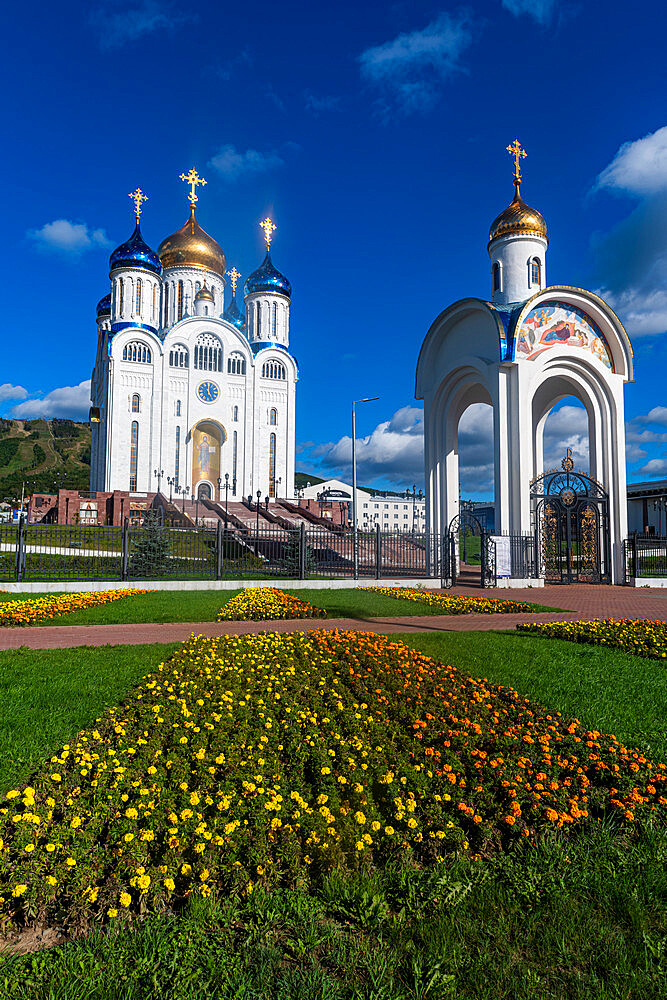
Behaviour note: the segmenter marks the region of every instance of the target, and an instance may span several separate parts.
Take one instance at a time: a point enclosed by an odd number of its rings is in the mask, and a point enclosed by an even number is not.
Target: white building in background
[[[382,530],[424,531],[426,526],[426,500],[410,491],[407,499],[404,495],[389,493],[372,493],[357,487],[357,511],[358,527],[362,530],[372,530],[378,523]],[[349,504],[349,522],[352,523],[352,485],[333,479],[318,484],[307,486],[298,491],[299,498],[312,499],[324,498]]]
[[[168,491],[167,480],[193,497],[219,498],[228,475],[230,499],[254,495],[285,497],[293,492],[295,444],[295,390],[299,371],[289,348],[291,284],[272,264],[270,246],[274,223],[263,220],[267,253],[261,266],[247,278],[244,288],[245,316],[236,303],[236,284],[240,275],[234,268],[228,273],[224,251],[201,227],[196,217],[196,185],[204,182],[193,169],[181,178],[190,184],[190,214],[185,226],[161,242],[156,254],[144,241],[139,222],[144,196],[139,188],[132,196],[136,207],[136,227],[130,239],[113,251],[109,260],[111,289],[97,305],[97,354],[91,382],[91,490],[143,492]],[[232,285],[232,297],[225,308],[226,274]]]

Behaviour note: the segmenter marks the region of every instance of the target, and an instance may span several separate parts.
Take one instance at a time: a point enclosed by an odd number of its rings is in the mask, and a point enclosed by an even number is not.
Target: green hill
[[[55,492],[58,487],[88,491],[90,471],[90,430],[88,425],[67,419],[39,420],[12,420],[0,418],[0,500],[20,500],[22,485],[24,481],[26,494],[34,492]]]

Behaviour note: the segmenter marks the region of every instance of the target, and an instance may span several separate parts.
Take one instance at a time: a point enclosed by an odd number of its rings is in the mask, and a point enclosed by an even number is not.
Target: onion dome
[[[261,266],[249,276],[244,285],[245,296],[257,292],[275,292],[291,297],[291,285],[288,279],[276,269],[272,262],[268,249],[265,258]]]
[[[98,318],[106,315],[110,315],[111,309],[111,293],[107,293],[98,303],[96,309],[96,313]]]
[[[204,284],[195,295],[195,302],[204,300],[202,301],[214,302],[214,297],[211,290]]]
[[[146,269],[160,276],[162,270],[159,257],[145,242],[141,234],[139,222],[137,221],[134,232],[128,241],[122,244],[113,251],[109,260],[110,272],[120,268],[130,268],[134,267]]]
[[[195,217],[195,205],[191,204],[190,217],[184,226],[175,233],[162,241],[158,249],[158,254],[164,269],[178,266],[209,270],[223,277],[226,270],[226,261],[224,253],[218,243],[201,228]]]
[[[227,309],[224,312],[222,318],[240,330],[242,330],[245,324],[245,318],[238,307],[235,294],[234,294]]]
[[[511,203],[494,221],[490,229],[489,242],[503,236],[516,235],[536,236],[547,240],[547,227],[543,216],[535,209],[527,205],[520,196],[520,180],[515,180],[515,194]]]

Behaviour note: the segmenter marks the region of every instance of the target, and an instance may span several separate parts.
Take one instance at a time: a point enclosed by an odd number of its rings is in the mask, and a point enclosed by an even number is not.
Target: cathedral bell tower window
[[[493,265],[493,293],[501,291],[501,271],[500,264],[496,261]]]
[[[533,258],[530,263],[530,283],[534,285],[541,285],[541,268],[539,258]]]
[[[130,467],[129,486],[129,492],[137,492],[138,445],[139,437],[139,426],[137,421],[133,421],[131,425]]]
[[[122,277],[118,282],[118,313],[122,318],[124,307],[124,283]]]
[[[177,313],[177,321],[180,321],[183,317],[183,281],[179,279],[178,286]]]
[[[135,313],[140,316],[142,305],[142,282],[141,278],[137,278],[136,282],[135,295]]]
[[[273,426],[277,425],[277,408],[271,408],[269,415],[269,424]]]
[[[269,461],[269,496],[274,497],[276,496],[276,434],[272,433],[270,436]]]
[[[139,394],[133,394],[131,402],[131,412],[136,413],[140,412],[140,398]]]
[[[176,411],[175,415],[180,417],[181,415],[181,401],[177,399],[176,404]]]

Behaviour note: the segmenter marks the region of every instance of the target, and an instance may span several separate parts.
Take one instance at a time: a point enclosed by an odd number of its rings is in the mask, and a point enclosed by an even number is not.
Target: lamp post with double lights
[[[158,495],[161,491],[161,481],[164,476],[164,470],[160,469],[154,469],[154,475],[157,479],[157,489]]]
[[[170,504],[173,500],[173,488],[177,485],[177,481],[175,477],[167,477],[167,482],[169,486],[170,490],[169,498]]]
[[[353,543],[354,565],[354,579],[358,579],[359,575],[358,540],[357,513],[357,481],[356,458],[356,419],[355,406],[359,403],[375,401],[380,397],[367,397],[352,402],[352,462],[353,484],[352,509],[353,523]]]
[[[183,497],[182,504],[182,513],[185,514],[185,503],[186,497],[190,492],[190,486],[183,488],[182,487],[181,492]]]

